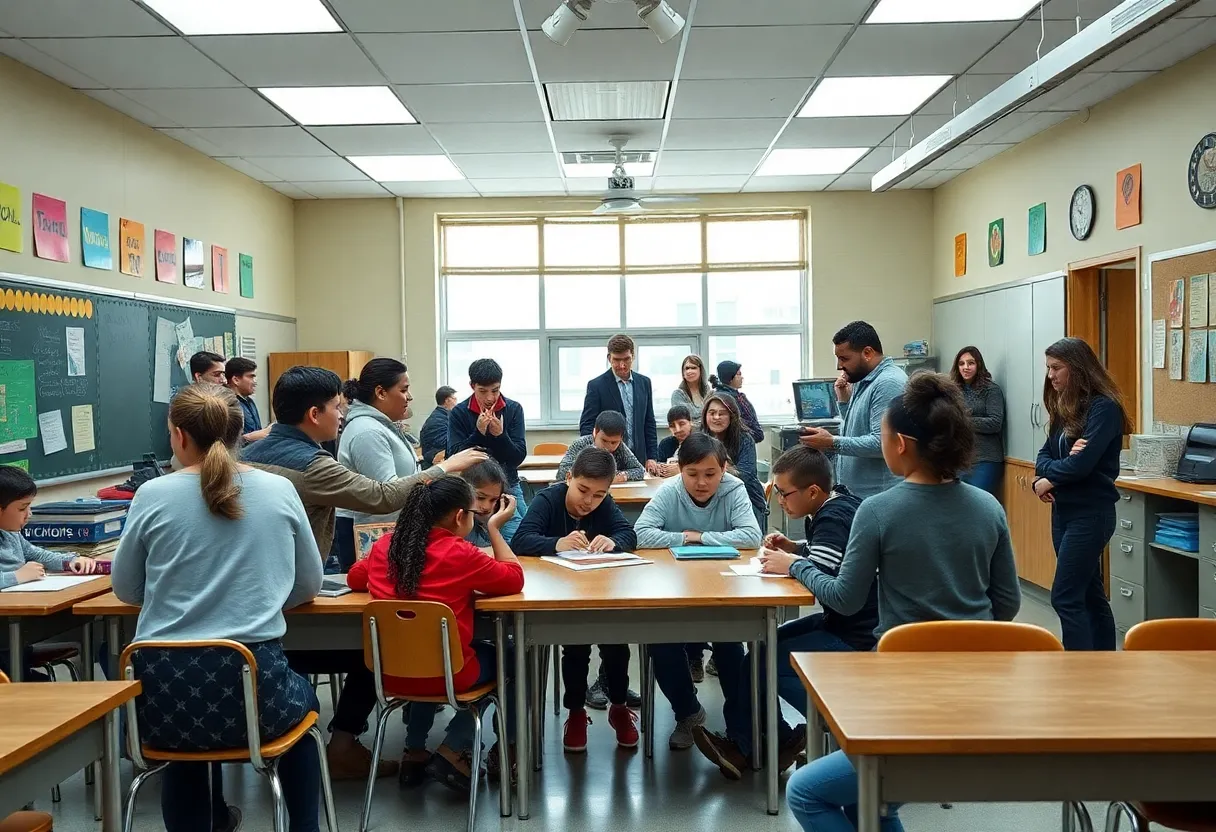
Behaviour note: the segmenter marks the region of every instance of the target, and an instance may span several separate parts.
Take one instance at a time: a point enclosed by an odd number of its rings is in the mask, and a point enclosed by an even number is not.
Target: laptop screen
[[[793,382],[794,398],[797,416],[799,422],[839,418],[839,408],[834,389],[834,379],[804,379]]]

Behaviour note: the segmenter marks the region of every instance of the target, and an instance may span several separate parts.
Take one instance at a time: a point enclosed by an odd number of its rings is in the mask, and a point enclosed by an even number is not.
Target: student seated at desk
[[[763,533],[766,527],[769,510],[763,487],[758,478],[756,444],[741,418],[737,399],[720,392],[716,392],[706,399],[702,414],[701,430],[722,442],[729,457],[730,471],[742,481],[755,514],[757,524]]]
[[[411,493],[393,532],[377,541],[368,557],[354,566],[348,574],[348,583],[355,591],[368,591],[377,600],[413,600],[441,602],[451,608],[457,620],[464,661],[463,669],[454,676],[455,690],[461,692],[495,679],[497,664],[494,644],[473,639],[474,602],[477,595],[512,595],[524,589],[524,571],[500,531],[515,513],[515,498],[507,493],[487,525],[493,553],[489,556],[464,539],[473,529],[474,488],[461,477],[442,476]],[[427,751],[426,742],[437,706],[413,701],[409,706],[405,746],[400,769],[401,785],[419,785],[427,776],[467,796],[473,765],[481,765],[481,749],[472,749],[473,723],[471,711],[459,710],[449,723],[444,741],[433,754]],[[388,690],[423,695],[443,695],[445,679],[388,679]],[[514,712],[509,689],[500,692],[500,707],[506,708],[510,744],[514,737]],[[499,757],[495,747],[489,757],[491,779],[501,776],[496,767]]]
[[[460,473],[461,477],[474,488],[474,527],[465,539],[479,547],[490,547],[488,524],[489,518],[498,510],[508,489],[506,474],[494,459],[486,459],[469,467]]]
[[[676,458],[680,447],[683,442],[694,429],[692,421],[692,416],[688,407],[684,405],[674,405],[668,410],[667,420],[670,436],[663,439],[658,446],[659,466],[659,476],[670,477],[679,473],[679,467]]]
[[[513,547],[521,555],[548,556],[567,551],[587,550],[592,552],[633,551],[637,543],[636,533],[608,493],[616,477],[616,465],[612,454],[599,447],[584,447],[564,479],[537,494],[513,541]],[[608,723],[614,729],[619,747],[634,748],[638,745],[638,716],[627,706],[630,650],[627,644],[600,644],[600,678],[604,680],[609,700]],[[566,752],[585,752],[587,744],[587,726],[591,721],[585,709],[591,649],[590,645],[567,645],[562,648],[563,701],[569,715],[563,730],[563,746]],[[614,411],[604,411],[597,422],[609,414],[620,417]]]
[[[821,451],[797,445],[783,453],[772,468],[780,504],[791,519],[805,518],[805,539],[796,542],[777,532],[766,536],[760,555],[766,573],[791,576],[807,585],[805,577],[811,566],[828,575],[837,575],[861,499],[850,493],[843,484],[833,485],[832,464]],[[807,705],[806,690],[789,661],[790,652],[872,650],[877,643],[873,633],[878,623],[877,584],[872,581],[862,609],[848,616],[823,603],[823,611],[788,622],[777,629],[777,693],[805,716]],[[728,779],[738,780],[749,763],[753,749],[750,716],[753,705],[750,682],[744,682],[724,715],[726,734],[713,734],[701,727],[693,733],[697,746]],[[792,729],[778,711],[778,766],[783,772],[806,747],[805,728]],[[739,679],[750,680],[750,662],[761,661],[761,692],[765,690],[764,656],[747,655]]]
[[[134,640],[177,641],[231,639],[246,645],[256,658],[261,743],[266,743],[286,733],[319,705],[309,681],[290,669],[280,641],[287,628],[282,611],[312,600],[322,584],[321,558],[304,508],[290,481],[236,462],[233,455],[243,432],[243,414],[233,392],[207,383],[181,389],[169,407],[172,449],[185,468],[146,483],[137,491],[113,562],[112,587],[120,601],[141,605]],[[137,701],[142,741],[162,751],[200,751],[246,747],[247,739],[239,664],[228,650],[206,647],[140,651],[133,666],[144,690]],[[221,764],[211,764],[209,792],[207,763],[170,763],[163,776],[161,806],[167,832],[207,832],[240,828],[241,812],[223,800]],[[307,739],[296,744],[278,763],[292,832],[318,831],[320,780],[316,745]]]
[[[856,512],[849,541],[837,576],[821,571],[813,561],[799,567],[799,576],[822,604],[849,616],[863,609],[878,571],[878,624],[874,637],[902,624],[939,620],[1012,620],[1020,608],[1020,589],[1004,511],[993,496],[957,479],[970,466],[975,448],[975,433],[960,389],[944,375],[922,373],[912,376],[903,393],[892,399],[882,420],[881,437],[883,457],[892,474],[904,480],[880,494],[865,499]],[[852,832],[856,827],[857,777],[847,757],[839,750],[796,771],[787,785],[787,803],[805,831]],[[896,805],[890,805],[881,823],[882,832],[902,832]]]
[[[721,442],[705,433],[693,433],[682,443],[678,458],[681,475],[662,484],[635,524],[639,548],[662,548],[701,543],[714,546],[730,546],[742,549],[757,548],[761,543],[761,534],[743,483],[726,471],[727,453]],[[693,729],[705,724],[706,714],[697,697],[684,644],[663,644],[650,646],[657,684],[672,705],[677,723],[669,739],[669,747],[674,750],[688,749],[694,744]],[[728,702],[737,693],[744,653],[742,643],[717,642],[711,645],[723,692]]]
[[[608,452],[613,458],[616,472],[612,482],[638,481],[645,478],[646,471],[643,465],[624,442],[626,426],[624,415],[616,411],[607,410],[600,413],[595,421],[592,434],[587,436],[582,436],[570,443],[557,469],[556,482],[566,481],[576,460],[584,449],[594,447]]]

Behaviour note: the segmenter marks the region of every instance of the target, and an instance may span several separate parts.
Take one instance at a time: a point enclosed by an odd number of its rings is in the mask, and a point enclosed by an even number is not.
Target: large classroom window
[[[731,359],[743,365],[744,389],[761,417],[776,421],[793,416],[791,383],[809,370],[806,214],[799,212],[612,217],[440,217],[440,355],[446,383],[464,390],[470,361],[493,356],[504,368],[504,394],[521,402],[530,423],[559,426],[577,423],[587,381],[607,369],[605,342],[616,332],[628,332],[638,344],[635,369],[653,380],[656,419],[663,421],[686,354],[701,354],[710,374],[721,360]]]

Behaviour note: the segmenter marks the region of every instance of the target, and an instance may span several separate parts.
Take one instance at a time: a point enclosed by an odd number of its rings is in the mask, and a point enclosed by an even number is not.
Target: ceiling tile
[[[264,183],[281,181],[282,177],[273,174],[243,159],[234,157],[217,157],[215,160],[251,178]]]
[[[783,119],[699,119],[672,120],[665,144],[667,150],[766,149],[785,123]]]
[[[872,175],[865,173],[847,173],[838,177],[826,190],[831,191],[871,191]]]
[[[451,156],[451,160],[468,179],[497,179],[562,178],[553,152],[547,153],[534,153],[456,154]]]
[[[776,146],[780,148],[815,147],[872,147],[885,141],[907,119],[898,116],[892,117],[817,118],[793,119],[787,127]]]
[[[257,94],[245,88],[233,89],[139,89],[119,90],[122,94],[185,127],[228,127],[273,126],[289,124],[289,120]]]
[[[737,193],[748,180],[748,174],[716,175],[661,175],[655,178],[653,191],[661,193],[685,192],[702,193]]]
[[[587,29],[579,31],[566,48],[553,43],[541,32],[528,32],[539,78],[542,82],[565,81],[648,81],[669,80],[673,77],[680,39],[674,39],[665,44],[657,43],[653,34],[645,29]]]
[[[625,136],[630,138],[626,149],[639,150],[657,150],[661,135],[663,122],[658,120],[638,121],[578,122],[557,122],[552,125],[555,140],[559,151],[610,150],[609,136]]]
[[[1008,22],[986,23],[870,25],[860,27],[833,61],[828,73],[832,76],[930,75],[954,75],[967,71],[972,64],[1013,29],[1015,24]]]
[[[1009,143],[984,144],[974,148],[971,154],[967,155],[964,159],[965,164],[961,167],[968,169],[979,165],[1013,148],[1017,144]]]
[[[218,145],[206,140],[193,131],[182,128],[160,128],[158,131],[208,156],[215,157],[232,156],[231,152]]]
[[[500,122],[543,122],[544,116],[534,83],[519,83],[515,84],[456,84],[398,85],[396,89],[410,111],[422,123],[460,122],[465,123]]]
[[[950,82],[921,108],[917,113],[948,115],[952,114],[957,110],[959,114],[993,91],[1010,78],[1013,74],[975,74],[969,73]]]
[[[312,195],[304,191],[297,186],[291,183],[281,182],[266,182],[265,185],[292,199],[316,199]]]
[[[860,173],[870,175],[877,173],[893,162],[897,154],[893,154],[891,146],[887,144],[876,148],[866,155],[849,169],[848,173]]]
[[[101,89],[106,85],[38,50],[28,43],[13,39],[2,39],[0,43],[0,52],[51,78],[76,89]]]
[[[198,128],[192,132],[206,142],[222,147],[226,152],[218,154],[228,156],[324,156],[331,151],[301,127],[236,127],[232,128]]]
[[[543,123],[448,124],[442,123],[429,126],[431,134],[447,153],[510,153],[529,152],[540,153],[553,150],[549,135]],[[606,137],[603,145],[607,147]]]
[[[687,178],[698,176],[727,175],[750,175],[759,164],[765,150],[757,149],[745,150],[701,151],[687,151],[665,150],[661,155],[656,173],[660,179],[676,176]]]
[[[1071,117],[1073,113],[1063,112],[1046,112],[1040,113],[1014,112],[1001,119],[979,135],[979,141],[985,144],[1002,144],[1019,143]]]
[[[356,167],[344,159],[333,155],[321,157],[250,157],[245,160],[267,171],[275,177],[294,182],[309,181],[366,181],[367,177]]]
[[[921,173],[925,171],[956,170],[968,168],[966,161],[984,145],[978,143],[973,139],[949,150],[936,159],[924,165],[921,171],[907,178],[910,180],[922,178]],[[1003,150],[1008,145],[995,145]]]
[[[1049,98],[1047,106],[1042,106],[1038,100],[1030,103],[1037,106],[1022,108],[1031,111],[1045,109],[1078,112],[1106,100],[1155,74],[1151,72],[1120,71],[1092,77],[1089,84],[1080,85],[1074,90],[1070,90],[1056,100],[1049,99],[1057,90],[1053,90],[1042,97]]]
[[[728,119],[751,118],[785,118],[798,107],[813,81],[808,78],[788,79],[738,79],[710,81],[706,80],[683,80],[679,83],[672,113],[672,118],[721,118]]]
[[[514,82],[532,82],[532,76],[518,32],[472,32],[468,33],[378,34],[359,35],[359,39],[393,84],[436,84]]]
[[[369,125],[365,126],[333,126],[308,128],[310,133],[335,152],[343,156],[362,155],[429,154],[439,154],[443,151],[422,125]]]
[[[1045,16],[1048,20],[1065,20],[1074,24],[1075,32],[1075,20],[1079,6],[1082,19],[1081,24],[1083,28],[1113,9],[1123,0],[1081,0],[1080,4],[1077,0],[1048,0],[1044,8]],[[1035,8],[1030,14],[1037,21],[1040,12]]]
[[[396,196],[411,197],[472,196],[478,195],[472,184],[467,181],[438,181],[434,182],[386,182],[381,184]]]
[[[1216,17],[1216,0],[1198,0],[1200,1],[1179,13],[1179,17]]]
[[[83,93],[97,101],[146,125],[154,127],[178,127],[176,122],[113,90],[90,90]]]
[[[483,0],[443,0],[439,2],[385,2],[381,0],[330,0],[330,5],[351,32],[395,32],[400,33],[429,32],[494,31],[503,30],[518,31],[512,2],[487,2]]]
[[[793,78],[810,78],[822,74],[827,62],[853,27],[846,25],[825,25],[821,26],[770,26],[702,28],[695,25],[688,36],[689,40],[680,79]]]
[[[1194,20],[1178,20],[1170,22],[1182,25],[1191,24],[1190,28],[1185,29],[1150,51],[1119,65],[1119,70],[1132,71],[1142,70],[1153,71],[1163,70],[1203,50],[1216,43],[1216,19],[1209,19],[1201,23]]]
[[[383,85],[384,78],[349,35],[337,33],[325,34],[259,35],[199,37],[189,39],[193,44],[247,85],[257,87]]]
[[[126,0],[7,0],[3,5],[3,29],[17,37],[93,37],[127,35],[173,35],[172,31],[137,4]]]
[[[898,141],[906,141],[910,144],[915,144],[923,140],[952,120],[951,116],[930,114],[926,115],[918,114],[908,118],[895,132]]]
[[[523,196],[546,195],[560,196],[565,195],[565,190],[563,180],[559,178],[531,178],[529,179],[474,179],[471,183],[475,189],[483,195],[508,196]]]
[[[918,187],[922,189],[928,189],[935,188],[946,183],[959,175],[965,171],[953,170],[937,171],[926,179],[919,183]]]
[[[241,86],[238,81],[183,39],[175,37],[125,37],[109,38],[39,39],[30,42],[35,47],[112,88],[136,88],[161,89],[233,87]]]
[[[1046,55],[1077,33],[1073,21],[1046,21],[1042,28],[1036,12],[1033,18],[1022,23],[976,64],[972,71],[979,74],[1016,74],[1034,64],[1041,36],[1044,40],[1039,55]]]
[[[824,175],[820,176],[778,176],[752,177],[742,190],[750,193],[777,192],[798,192],[805,191],[810,192],[824,190],[836,179],[837,175]]]
[[[360,181],[301,181],[294,183],[304,191],[318,198],[364,198],[373,197],[386,198],[390,196],[389,192],[378,183],[366,180]]]
[[[806,0],[750,0],[743,2],[736,0],[700,0],[694,21],[697,26],[734,26],[828,24],[851,24],[859,22],[870,7],[872,0],[832,0],[828,2],[810,2]]]

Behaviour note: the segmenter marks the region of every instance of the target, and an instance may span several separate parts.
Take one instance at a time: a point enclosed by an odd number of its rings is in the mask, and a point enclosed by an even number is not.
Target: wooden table
[[[139,694],[139,682],[80,682],[71,684],[53,685],[34,683],[0,685],[0,712],[6,715],[0,723],[0,818],[18,810],[50,785],[64,780],[97,760],[101,760],[102,829],[106,832],[117,832],[121,829],[122,799],[119,774],[119,731],[118,708]]]
[[[612,643],[650,644],[713,641],[765,642],[767,654],[767,736],[777,736],[776,631],[779,608],[813,604],[814,598],[797,580],[723,575],[735,561],[676,561],[668,550],[639,550],[638,554],[655,562],[651,564],[578,573],[537,559],[524,557],[525,589],[518,595],[478,599],[475,609],[496,614],[499,678],[506,678],[506,619],[512,618],[515,637],[516,716],[521,736],[537,737],[538,731],[528,731],[528,683],[536,663],[528,660],[526,648],[554,645],[600,643],[609,633]],[[530,742],[517,742],[518,767],[517,796],[519,818],[529,817],[529,790],[532,770]],[[653,756],[654,732],[653,674],[644,660],[644,748],[647,756]],[[767,807],[770,814],[778,813],[777,743],[767,744]],[[753,703],[758,702],[759,664],[752,662]],[[753,708],[753,732],[758,733],[758,709]],[[757,756],[762,743],[755,742]]]
[[[8,647],[10,654],[10,675],[13,682],[20,682],[23,676],[24,647],[56,636],[66,631],[82,627],[80,621],[72,616],[72,607],[80,601],[108,592],[111,586],[109,576],[100,576],[94,579],[70,588],[52,592],[24,592],[16,591],[0,592],[0,619],[7,619]],[[85,658],[82,665],[86,680],[91,679],[93,671],[90,653],[92,649],[91,631],[86,627],[81,641]]]
[[[882,803],[1037,801],[1210,801],[1216,765],[1216,699],[1211,693],[1216,674],[1216,655],[1207,652],[1125,652],[977,653],[799,653],[790,658],[809,692],[808,736],[816,737],[822,717],[857,770],[859,779],[859,832],[878,832]]]
[[[525,459],[517,468],[522,469],[551,468],[556,469],[565,455],[558,455],[527,455]]]

